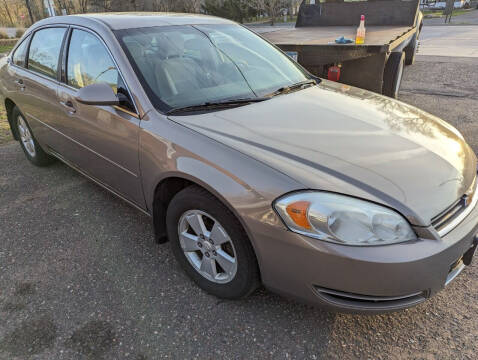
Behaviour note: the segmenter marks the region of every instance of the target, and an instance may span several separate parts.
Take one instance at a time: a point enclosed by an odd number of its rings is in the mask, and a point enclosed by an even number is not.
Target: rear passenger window
[[[26,62],[25,63],[27,49],[28,45],[28,37],[23,40],[23,41],[16,49],[13,55],[13,63],[18,66],[23,67],[24,67]]]
[[[62,42],[66,29],[67,28],[46,28],[36,32],[33,36],[30,47],[28,61],[28,68],[31,70],[53,78],[57,78],[58,63]]]

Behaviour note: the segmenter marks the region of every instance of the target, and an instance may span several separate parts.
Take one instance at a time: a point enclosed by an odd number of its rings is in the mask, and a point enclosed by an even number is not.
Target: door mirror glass
[[[106,106],[111,105],[109,106],[119,105],[120,101],[117,96],[114,92],[110,85],[106,83],[96,83],[91,85],[86,86],[78,90],[77,96],[75,98],[78,102],[84,104],[89,105]]]

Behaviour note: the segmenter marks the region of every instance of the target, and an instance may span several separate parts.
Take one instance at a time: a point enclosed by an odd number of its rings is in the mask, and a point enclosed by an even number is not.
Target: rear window
[[[28,68],[31,70],[56,79],[57,74],[59,57],[63,38],[67,28],[47,28],[38,31],[34,34],[30,46],[28,62]]]

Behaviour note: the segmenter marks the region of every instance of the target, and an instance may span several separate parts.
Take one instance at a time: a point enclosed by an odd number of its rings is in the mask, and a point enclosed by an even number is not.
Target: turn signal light
[[[308,220],[307,215],[310,204],[310,202],[304,201],[299,201],[288,205],[286,208],[288,214],[295,224],[303,228],[307,229],[311,229],[311,226]]]

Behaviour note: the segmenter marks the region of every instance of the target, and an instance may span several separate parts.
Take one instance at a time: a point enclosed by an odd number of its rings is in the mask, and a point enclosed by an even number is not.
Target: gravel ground
[[[285,299],[261,289],[244,301],[221,301],[199,290],[183,273],[174,260],[168,245],[155,245],[150,219],[60,163],[42,169],[31,166],[25,159],[18,144],[0,146],[0,359],[132,359],[137,360],[167,358],[328,359],[476,359],[478,327],[478,266],[476,262],[462,273],[448,288],[418,307],[389,315],[367,316],[332,314]],[[477,152],[478,148],[477,97],[478,61],[421,58],[418,63],[406,71],[401,99],[445,118],[458,127]]]

